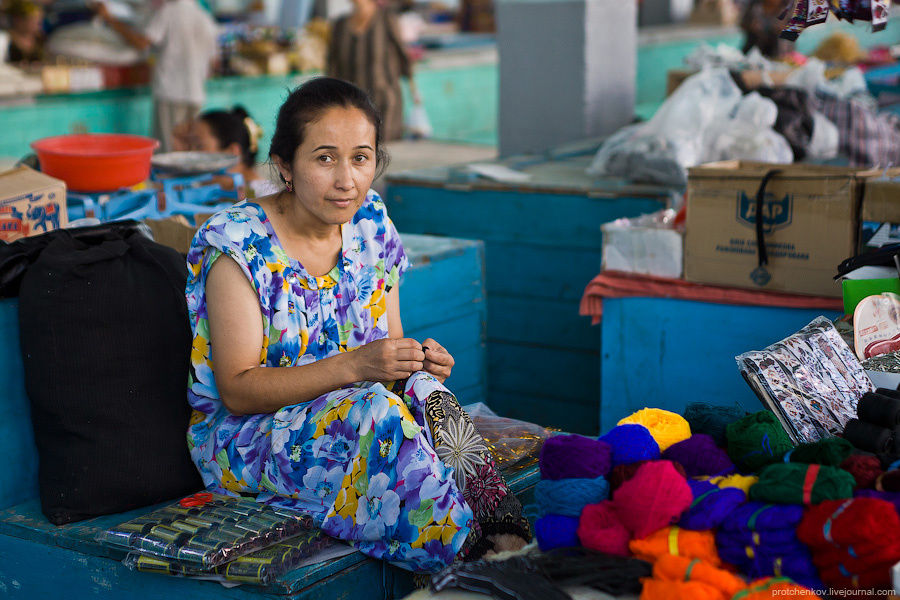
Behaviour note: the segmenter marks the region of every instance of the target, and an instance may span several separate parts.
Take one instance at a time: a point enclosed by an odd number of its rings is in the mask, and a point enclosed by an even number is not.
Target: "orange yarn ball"
[[[649,562],[653,562],[664,556],[671,555],[693,559],[700,559],[717,568],[722,563],[717,550],[713,531],[697,531],[685,530],[674,526],[661,529],[643,539],[632,540],[629,544],[630,550],[636,557]]]
[[[821,598],[811,590],[800,585],[785,577],[773,577],[754,581],[744,590],[735,595],[731,600],[782,600],[786,598],[804,598],[808,600]]]
[[[728,571],[716,567],[705,561],[681,556],[666,555],[659,558],[653,566],[653,577],[658,580],[688,582],[699,582],[715,588],[723,593],[725,598],[729,599],[746,587],[745,582],[738,576]]]

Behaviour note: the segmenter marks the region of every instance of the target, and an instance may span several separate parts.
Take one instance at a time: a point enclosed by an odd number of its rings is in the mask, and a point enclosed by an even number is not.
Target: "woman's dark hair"
[[[323,112],[333,107],[356,108],[363,112],[376,131],[376,143],[375,148],[377,169],[376,178],[382,173],[388,164],[389,158],[382,145],[383,128],[381,115],[368,95],[358,87],[340,79],[325,77],[320,77],[311,80],[293,90],[279,109],[275,132],[272,139],[269,155],[270,159],[277,156],[288,165],[292,165],[297,148],[302,144],[307,125],[319,118]]]
[[[226,148],[233,143],[237,143],[241,151],[241,161],[245,167],[252,168],[256,165],[256,158],[258,151],[258,145],[255,132],[250,130],[258,127],[252,120],[246,110],[241,106],[235,106],[231,111],[217,110],[207,111],[200,114],[198,118],[209,126],[213,136],[219,141],[221,148]]]

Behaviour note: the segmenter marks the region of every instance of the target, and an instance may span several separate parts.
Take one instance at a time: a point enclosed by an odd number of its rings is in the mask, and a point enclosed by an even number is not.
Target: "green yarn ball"
[[[761,411],[749,415],[727,426],[727,451],[729,456],[736,465],[745,470],[756,471],[768,464],[781,460],[785,453],[793,448],[792,442],[773,413],[766,411]]]
[[[713,438],[718,446],[724,447],[726,443],[726,429],[728,425],[741,419],[747,414],[744,410],[738,407],[711,405],[699,402],[691,402],[686,406],[683,416],[689,423],[692,434],[701,433],[709,435]]]
[[[854,450],[854,446],[848,441],[842,438],[830,438],[816,442],[800,444],[785,456],[785,461],[796,463],[817,464],[833,466],[839,466]]]
[[[849,472],[839,468],[830,466],[820,466],[815,478],[808,501],[804,501],[804,487],[809,469],[815,465],[800,463],[776,463],[766,467],[761,471],[759,481],[749,489],[750,500],[781,504],[817,504],[827,500],[851,499],[856,482],[854,478]]]

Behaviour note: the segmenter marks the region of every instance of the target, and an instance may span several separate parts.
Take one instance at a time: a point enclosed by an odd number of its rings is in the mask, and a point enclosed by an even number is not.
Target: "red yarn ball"
[[[624,556],[629,556],[628,543],[630,539],[630,534],[617,515],[611,501],[606,501],[585,506],[581,514],[577,534],[583,546],[590,549],[613,555]]]
[[[883,472],[879,459],[875,456],[861,455],[851,455],[842,462],[840,467],[852,474],[856,481],[856,488],[861,489],[872,488],[876,480]]]
[[[609,482],[611,493],[620,487],[626,481],[630,480],[637,472],[642,465],[652,462],[660,462],[662,461],[641,461],[633,463],[618,465],[611,470],[607,478]],[[680,464],[672,461],[664,460],[663,462],[667,462],[673,465],[677,472],[682,475],[686,480],[687,476],[684,469],[684,467]]]
[[[688,509],[693,500],[693,494],[684,476],[679,473],[670,461],[651,461],[640,466],[634,476],[619,487],[612,496],[615,510],[623,524],[636,538],[644,538],[652,533],[677,521],[684,511]]]

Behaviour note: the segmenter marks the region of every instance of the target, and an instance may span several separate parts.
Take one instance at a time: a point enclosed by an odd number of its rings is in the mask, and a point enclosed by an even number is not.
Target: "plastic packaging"
[[[739,370],[765,406],[772,411],[795,443],[813,442],[840,434],[847,422],[855,416],[858,399],[866,392],[874,391],[874,387],[856,357],[827,318],[819,317],[798,332],[764,350],[747,352],[736,357]]]
[[[786,143],[768,124],[771,109],[762,98],[754,97],[742,102],[743,94],[725,68],[708,68],[686,79],[648,122],[624,128],[603,143],[586,172],[592,176],[615,176],[634,181],[641,181],[681,188],[687,185],[687,168],[715,160],[746,158],[775,163],[793,163],[793,155]]]
[[[433,129],[429,118],[423,104],[419,103],[413,105],[410,109],[407,121],[407,129],[414,138],[429,138],[433,133]]]
[[[228,563],[216,567],[202,568],[195,563],[174,560],[130,552],[123,562],[127,567],[143,572],[214,580],[228,582],[267,585],[282,575],[295,568],[304,560],[335,542],[318,530],[310,530],[285,541],[236,559]]]
[[[207,568],[218,566],[297,535],[313,528],[312,518],[300,513],[259,503],[252,499],[240,498],[206,492],[202,492],[121,524],[101,533],[97,538],[101,543],[153,556],[171,559]]]
[[[499,416],[483,403],[476,403],[463,407],[473,420],[474,425],[485,441],[494,458],[499,469],[507,469],[514,466],[521,467],[533,464],[537,461],[543,442],[552,435],[551,430],[532,423]]]
[[[816,111],[813,114],[814,124],[812,137],[806,152],[810,158],[822,160],[826,160],[834,158],[838,155],[839,149],[839,131],[836,125],[820,112]]]

